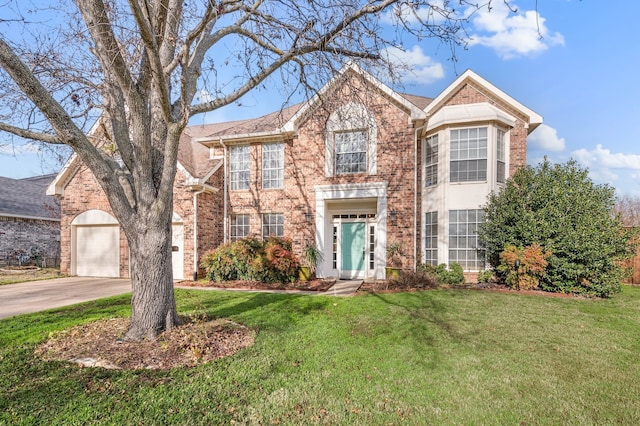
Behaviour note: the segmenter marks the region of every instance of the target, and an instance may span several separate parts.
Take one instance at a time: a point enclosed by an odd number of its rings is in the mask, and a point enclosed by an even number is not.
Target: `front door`
[[[341,266],[342,278],[357,278],[364,277],[366,262],[365,253],[366,231],[366,224],[363,222],[347,222],[341,224]]]

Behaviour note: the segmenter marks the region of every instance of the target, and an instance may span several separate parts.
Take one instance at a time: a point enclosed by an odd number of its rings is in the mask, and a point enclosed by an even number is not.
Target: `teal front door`
[[[365,258],[366,224],[363,222],[348,222],[341,224],[341,276],[344,278],[349,278],[364,277],[365,265]]]

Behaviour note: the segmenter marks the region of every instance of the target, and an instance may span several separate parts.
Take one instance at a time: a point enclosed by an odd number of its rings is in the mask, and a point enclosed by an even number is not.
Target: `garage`
[[[72,222],[72,273],[79,276],[96,277],[120,277],[120,247],[119,242],[120,228],[115,218],[106,212],[98,210],[90,210],[79,215]]]

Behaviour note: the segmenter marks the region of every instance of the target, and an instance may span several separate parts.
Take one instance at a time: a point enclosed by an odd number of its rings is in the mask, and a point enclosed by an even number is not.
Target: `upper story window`
[[[278,237],[282,238],[284,235],[284,215],[280,213],[270,213],[262,215],[262,238],[274,237]]]
[[[284,143],[272,143],[262,145],[262,187],[265,189],[273,189],[282,188],[284,185]]]
[[[496,159],[497,183],[504,183],[506,180],[506,154],[505,133],[503,130],[497,129],[496,150]]]
[[[234,146],[230,148],[230,190],[240,190],[249,189],[250,169],[249,171],[250,161],[250,149],[249,145],[245,145],[241,146]]]
[[[487,177],[487,149],[488,139],[487,135],[488,131],[487,127],[482,127],[478,128],[456,129],[450,130],[450,182],[460,182],[485,181]]]
[[[426,139],[425,150],[425,186],[427,187],[435,185],[438,183],[438,135],[436,134]]]
[[[250,231],[250,226],[249,222],[250,218],[248,214],[241,214],[237,215],[231,215],[230,232],[230,239],[233,241],[244,238],[248,236]]]
[[[374,117],[368,109],[362,104],[350,102],[339,107],[332,113],[326,123],[325,156],[325,166],[326,176],[357,174],[363,173],[370,174],[377,174],[377,125]]]
[[[349,132],[335,133],[335,174],[344,174],[365,173],[367,170],[367,132],[363,131],[351,131]]]

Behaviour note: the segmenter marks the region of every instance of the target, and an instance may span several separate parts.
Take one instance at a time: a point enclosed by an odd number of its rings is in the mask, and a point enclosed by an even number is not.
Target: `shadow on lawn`
[[[190,311],[196,315],[204,314],[208,319],[227,318],[240,322],[255,328],[279,330],[284,330],[293,326],[304,317],[315,311],[327,309],[330,301],[327,297],[289,294],[255,293],[207,293],[185,290],[181,295],[182,303],[178,311]]]

